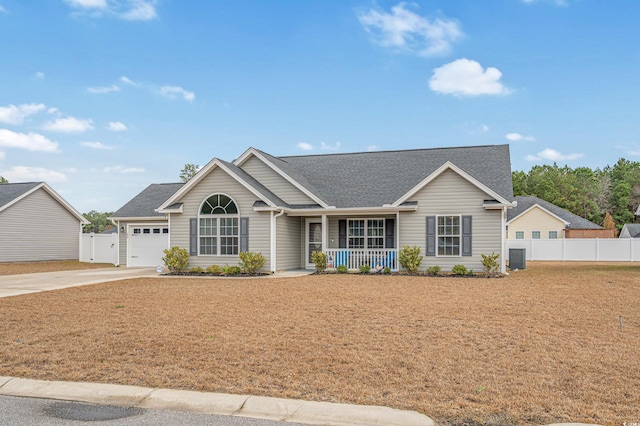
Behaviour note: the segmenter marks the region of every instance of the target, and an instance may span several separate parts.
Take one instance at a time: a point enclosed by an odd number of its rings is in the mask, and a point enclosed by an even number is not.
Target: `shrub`
[[[239,252],[240,261],[239,266],[241,270],[250,273],[254,273],[261,269],[265,263],[266,259],[261,253],[257,252]]]
[[[234,266],[224,265],[222,268],[222,272],[226,275],[231,275],[229,276],[237,275],[241,273],[241,268],[238,266]]]
[[[323,272],[326,268],[326,263],[327,257],[325,253],[321,251],[313,251],[311,255],[311,259],[314,264],[317,271],[319,272]]]
[[[202,268],[198,266],[192,268],[188,271],[191,273],[198,273],[200,274],[204,272],[203,268]]]
[[[369,273],[371,270],[371,266],[368,264],[363,264],[359,266],[359,269],[360,273],[364,273],[362,274]]]
[[[423,258],[420,254],[421,249],[417,246],[410,247],[408,246],[403,246],[399,253],[398,259],[402,267],[408,270],[409,273],[414,273],[418,272],[418,269]]]
[[[391,273],[391,271],[390,266],[389,268],[388,266],[383,269],[383,274],[387,275]]]
[[[162,257],[162,260],[167,268],[174,273],[178,273],[183,272],[187,268],[189,261],[189,254],[187,250],[178,246],[174,246],[169,249],[165,249],[163,252],[165,256]]]
[[[343,274],[348,272],[348,269],[346,265],[343,264],[336,267],[337,272]]]
[[[432,276],[438,275],[441,271],[441,267],[437,265],[433,265],[433,266],[428,267],[426,271],[428,275],[434,275]]]
[[[218,265],[211,265],[206,268],[206,272],[210,274],[219,275],[222,273],[222,268]]]
[[[467,269],[464,265],[460,264],[459,264],[452,266],[452,272],[456,275],[460,275],[460,276],[469,274]]]
[[[487,255],[481,254],[482,257],[483,271],[491,276],[496,275],[500,267],[498,260],[500,255],[493,252],[491,255]]]

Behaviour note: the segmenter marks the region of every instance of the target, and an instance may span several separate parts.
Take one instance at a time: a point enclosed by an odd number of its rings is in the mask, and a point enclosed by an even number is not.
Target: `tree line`
[[[514,196],[529,195],[538,197],[565,209],[594,223],[602,225],[606,214],[610,214],[617,228],[621,229],[623,225],[634,221],[634,213],[640,204],[640,162],[632,161],[621,158],[612,166],[608,165],[602,169],[598,168],[594,170],[587,167],[572,168],[568,166],[560,167],[555,163],[551,165],[535,165],[527,174],[523,171],[512,171]]]

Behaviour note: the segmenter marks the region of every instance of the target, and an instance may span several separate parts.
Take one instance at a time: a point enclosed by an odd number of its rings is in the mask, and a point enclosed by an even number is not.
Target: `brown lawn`
[[[0,263],[0,276],[7,275],[11,275],[26,274],[44,272],[52,272],[72,270],[91,269],[113,267],[115,266],[111,264],[89,263],[80,262],[76,260],[62,260],[58,261],[26,262]]]
[[[290,279],[138,279],[0,299],[0,375],[56,380],[103,382],[158,387],[380,405],[417,410],[446,425],[498,424],[539,424],[570,421],[615,425],[640,421],[640,266],[557,263],[529,263],[529,268],[502,279],[479,279],[327,275]]]

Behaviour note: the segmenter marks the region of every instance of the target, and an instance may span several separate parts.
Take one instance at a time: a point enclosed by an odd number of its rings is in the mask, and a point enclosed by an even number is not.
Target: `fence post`
[[[599,239],[597,238],[595,238],[596,254],[596,261],[599,261],[600,256]]]

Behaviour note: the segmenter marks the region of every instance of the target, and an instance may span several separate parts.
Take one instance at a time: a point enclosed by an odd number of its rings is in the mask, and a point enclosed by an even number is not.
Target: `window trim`
[[[353,217],[347,218],[346,229],[346,248],[350,250],[382,250],[386,249],[385,245],[386,229],[386,219],[383,217]],[[364,221],[364,234],[361,236],[351,236],[349,233],[351,221]],[[373,220],[381,221],[382,225],[382,235],[376,236],[368,236],[369,226],[368,221]],[[364,238],[364,247],[359,248],[355,248],[351,247],[350,240],[352,238]],[[382,247],[369,247],[369,239],[373,239],[376,238],[382,238]],[[380,227],[375,227],[378,229]]]
[[[515,239],[520,240],[524,240],[525,234],[525,232],[523,231],[515,231]]]
[[[541,231],[537,230],[535,231],[531,231],[531,239],[541,239]],[[538,236],[536,238],[535,236],[536,232]]]
[[[462,244],[462,225],[462,214],[444,214],[440,215],[436,215],[435,224],[435,256],[443,258],[455,258],[462,257],[462,251],[463,253]],[[453,255],[439,254],[439,247],[440,249],[439,240],[440,236],[439,231],[439,217],[458,217],[458,225],[459,233],[457,234],[458,241],[458,255]],[[446,237],[455,238],[456,235],[445,235]]]
[[[227,194],[222,192],[216,192],[206,196],[200,204],[198,211],[197,222],[197,242],[198,256],[213,257],[219,257],[238,256],[240,251],[240,209],[238,204],[234,198]],[[209,199],[215,196],[226,196],[235,205],[236,213],[230,214],[211,213],[207,214],[202,213],[202,208]],[[222,234],[220,219],[225,218],[236,219],[236,225],[237,233],[232,235]],[[201,235],[201,219],[215,219],[216,235]],[[236,246],[237,253],[233,254],[222,254],[221,250],[223,246],[222,241],[223,238],[236,238]],[[215,254],[203,254],[201,238],[215,238]]]
[[[548,231],[548,239],[558,239],[558,231],[556,230],[552,230]],[[554,236],[552,238],[552,234],[553,232]]]

